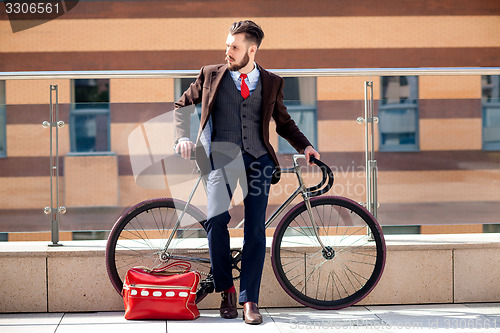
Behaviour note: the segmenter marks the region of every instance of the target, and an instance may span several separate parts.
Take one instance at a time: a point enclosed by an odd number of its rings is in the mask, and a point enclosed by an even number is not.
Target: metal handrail
[[[271,69],[270,71],[278,75],[288,77],[305,77],[309,76],[320,77],[389,76],[404,76],[408,75],[425,76],[446,76],[469,75],[500,75],[500,67],[439,67],[435,68],[328,68],[306,69]],[[111,78],[115,79],[138,78],[192,78],[197,76],[200,70],[103,70],[101,71],[26,71],[0,72],[0,80],[15,79],[68,79],[91,78]]]

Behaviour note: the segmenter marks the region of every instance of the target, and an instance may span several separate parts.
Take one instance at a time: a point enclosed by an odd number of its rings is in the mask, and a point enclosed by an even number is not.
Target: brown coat
[[[262,83],[262,130],[263,140],[271,157],[278,167],[279,163],[275,152],[269,141],[269,124],[272,116],[276,124],[276,132],[290,143],[298,152],[303,153],[304,149],[311,144],[308,139],[304,136],[288,113],[286,107],[283,102],[283,93],[284,79],[276,75],[265,70],[261,66],[257,65],[260,72],[260,79]],[[190,114],[179,112],[178,109],[189,105],[201,103],[201,110],[200,129],[198,133],[197,146],[202,131],[207,124],[213,109],[214,101],[222,78],[227,68],[227,64],[206,66],[202,68],[195,82],[191,84],[181,97],[175,104],[175,110],[174,117],[176,125],[176,140],[182,137],[189,137],[189,130]]]

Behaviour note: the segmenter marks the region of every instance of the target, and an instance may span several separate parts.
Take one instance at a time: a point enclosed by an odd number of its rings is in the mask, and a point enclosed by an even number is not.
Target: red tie
[[[247,74],[241,74],[240,77],[242,81],[241,84],[241,95],[245,100],[250,94],[250,92],[248,87],[245,81],[245,78],[247,78]]]

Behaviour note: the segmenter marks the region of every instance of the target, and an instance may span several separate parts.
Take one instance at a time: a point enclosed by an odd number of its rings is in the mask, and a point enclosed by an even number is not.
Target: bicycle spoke
[[[155,223],[157,230],[160,231],[161,239],[163,239],[163,235],[161,233],[162,231],[159,226],[156,220],[155,213],[154,215],[154,211],[152,208],[151,213],[151,215]],[[161,217],[161,210],[159,207],[158,209],[160,213],[160,219]]]
[[[347,271],[348,269],[350,273],[354,276],[355,276],[356,279],[360,285],[364,285],[365,284],[361,283],[357,277],[359,277],[365,280],[365,282],[368,281],[368,278],[367,278],[352,270],[346,267]]]
[[[327,283],[326,283],[325,296],[323,300],[325,301],[327,300],[328,288],[330,280],[331,273],[330,275],[329,273],[328,278]],[[333,285],[332,288],[333,290]]]
[[[285,272],[285,274],[289,272],[290,272],[296,268],[301,266],[302,265],[304,264],[302,263],[301,259],[296,259],[298,260],[294,261],[299,263],[297,265],[292,267],[288,269],[289,270]],[[304,257],[306,257],[305,253],[304,252]],[[289,263],[286,265],[290,264],[292,263]]]
[[[145,234],[143,235],[147,238],[141,237],[146,243],[149,243],[151,248],[152,248],[152,244],[148,237],[148,236],[145,230],[137,217],[135,217],[135,221],[139,224],[140,228],[140,230]],[[134,224],[132,223],[131,223],[132,225]],[[138,238],[140,235],[139,233],[139,235]]]
[[[341,249],[336,252],[340,253],[346,251],[346,249],[349,249],[350,247],[351,246],[358,242],[361,238],[359,238],[352,243],[348,245],[346,245]],[[358,246],[356,247],[358,248],[363,246],[365,245],[360,245]],[[369,236],[364,236],[362,237],[364,238]]]
[[[347,278],[353,289],[354,290],[356,290],[356,288],[353,283],[348,273],[346,273],[350,270],[346,267],[347,268],[343,270],[343,271]]]
[[[140,233],[136,232],[135,229],[130,229],[132,230],[126,229],[123,230],[131,234],[137,236],[135,237],[142,239],[140,240],[144,240]],[[125,238],[122,234],[120,237],[121,238]],[[133,230],[135,231],[132,231]]]
[[[315,267],[311,270],[310,271],[309,275],[307,276],[305,280],[304,286],[303,290],[307,285],[307,282],[311,279],[312,275],[314,272],[316,268],[318,268],[324,264],[324,262],[317,264],[316,267]]]
[[[375,264],[371,263],[358,261],[352,260],[345,260],[347,261],[355,263],[359,263],[360,264],[373,266]]]
[[[335,289],[336,289],[340,299],[341,295],[340,297],[340,291],[336,283],[335,282],[334,276],[332,271],[331,273],[330,271],[330,275],[332,278],[332,299],[335,299]]]
[[[288,245],[288,246],[292,245],[296,245],[309,246],[312,244],[308,243],[296,241],[292,241],[288,240],[284,243]]]
[[[141,256],[127,256],[126,258],[122,258],[117,262],[119,263],[116,268],[119,270],[126,267],[128,268],[136,266],[145,266],[145,261],[150,262],[157,262],[158,260],[157,258]]]
[[[334,276],[338,278],[337,279],[347,295],[349,294],[347,290],[344,286],[341,279],[340,279],[335,271],[333,271]],[[340,290],[339,291],[339,297],[341,297]]]
[[[316,296],[315,295],[316,299],[318,298],[319,286],[321,274],[321,270],[319,273],[318,279],[317,277],[317,281]]]

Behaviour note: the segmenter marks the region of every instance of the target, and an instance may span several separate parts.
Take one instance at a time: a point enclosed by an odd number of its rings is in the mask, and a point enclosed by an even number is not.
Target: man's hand
[[[189,140],[179,140],[179,141],[176,147],[175,146],[175,151],[176,153],[181,155],[184,159],[190,159],[191,157],[192,152],[195,148],[195,144]]]
[[[311,146],[309,146],[305,148],[304,152],[306,160],[309,165],[312,165],[315,164],[310,161],[310,157],[311,155],[315,157],[316,159],[320,159],[320,154]]]

